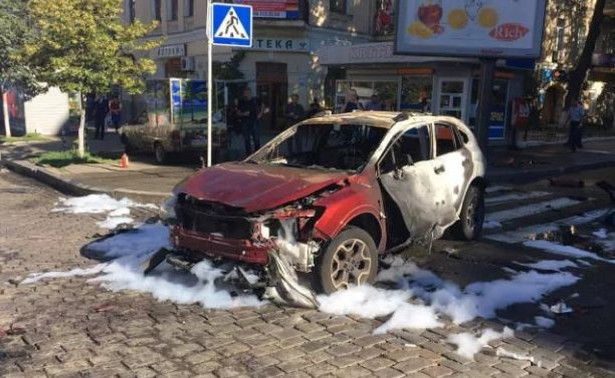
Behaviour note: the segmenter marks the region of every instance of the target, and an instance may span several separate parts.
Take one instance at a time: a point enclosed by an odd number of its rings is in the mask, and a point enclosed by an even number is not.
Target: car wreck
[[[372,283],[376,278],[380,256],[415,243],[428,243],[442,236],[446,230],[468,241],[481,235],[484,216],[485,161],[472,132],[460,121],[451,117],[426,116],[389,112],[354,112],[340,115],[327,115],[304,121],[287,130],[243,161],[220,164],[200,171],[177,185],[171,198],[164,203],[162,216],[171,227],[173,251],[161,251],[150,263],[149,271],[164,259],[173,265],[188,268],[206,257],[217,262],[250,288],[277,297],[293,305],[311,307],[317,305],[314,292],[329,293],[355,285]]]

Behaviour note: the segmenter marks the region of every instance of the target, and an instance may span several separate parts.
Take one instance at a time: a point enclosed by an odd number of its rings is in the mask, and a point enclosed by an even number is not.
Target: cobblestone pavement
[[[92,262],[78,255],[79,248],[100,230],[95,227],[96,216],[59,214],[50,211],[60,194],[24,178],[5,172],[0,175],[0,331],[0,375],[6,377],[73,376],[168,377],[199,376],[234,377],[245,376],[268,377],[278,376],[311,377],[329,376],[350,377],[367,376],[390,377],[410,376],[415,377],[507,377],[540,376],[556,377],[615,376],[563,338],[552,334],[517,332],[514,338],[493,342],[491,346],[504,346],[507,351],[534,356],[534,362],[498,357],[489,349],[479,353],[473,362],[454,353],[454,347],[444,342],[448,334],[491,327],[502,329],[501,325],[491,321],[477,320],[460,327],[449,323],[445,327],[428,331],[397,331],[382,335],[373,335],[372,331],[383,321],[325,314],[318,311],[279,307],[274,305],[225,311],[208,311],[196,305],[179,305],[168,302],[158,302],[148,295],[129,292],[113,293],[85,282],[84,278],[65,278],[42,281],[34,285],[16,285],[28,273],[93,266]]]

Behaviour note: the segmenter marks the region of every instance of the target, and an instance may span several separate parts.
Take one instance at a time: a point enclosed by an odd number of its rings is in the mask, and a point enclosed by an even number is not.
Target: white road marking
[[[499,204],[512,201],[518,201],[537,198],[544,197],[552,194],[548,192],[529,192],[527,193],[521,192],[519,193],[513,193],[492,197],[487,197],[485,200],[485,204],[488,205]]]
[[[575,216],[558,220],[554,222],[529,226],[510,231],[485,236],[486,239],[513,244],[524,242],[532,235],[559,230],[560,226],[566,226],[579,225],[589,223],[605,215],[611,210],[607,208],[591,211],[579,216]]]
[[[582,203],[582,201],[564,197],[529,205],[514,208],[495,212],[488,214],[486,220],[490,222],[502,222],[547,212],[552,210],[556,210]]]

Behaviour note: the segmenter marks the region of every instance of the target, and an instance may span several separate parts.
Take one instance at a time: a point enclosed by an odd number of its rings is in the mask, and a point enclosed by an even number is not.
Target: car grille
[[[214,205],[201,202],[197,203],[193,201],[186,201],[185,198],[180,197],[177,206],[176,210],[178,222],[182,228],[205,234],[219,234],[226,238],[237,239],[250,239],[252,235],[252,223],[248,218],[236,215],[232,215],[220,214],[212,212]]]

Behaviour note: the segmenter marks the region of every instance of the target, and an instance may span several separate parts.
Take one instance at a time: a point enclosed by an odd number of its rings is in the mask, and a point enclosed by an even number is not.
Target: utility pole
[[[496,60],[492,58],[481,58],[481,67],[478,99],[477,120],[476,130],[480,147],[483,151],[487,151],[488,147],[490,121],[491,117],[493,88],[493,81],[495,65]]]
[[[212,47],[213,49],[212,41],[213,33],[211,0],[207,0],[207,73],[207,167],[211,167],[212,163],[212,121],[213,99],[212,60]]]

